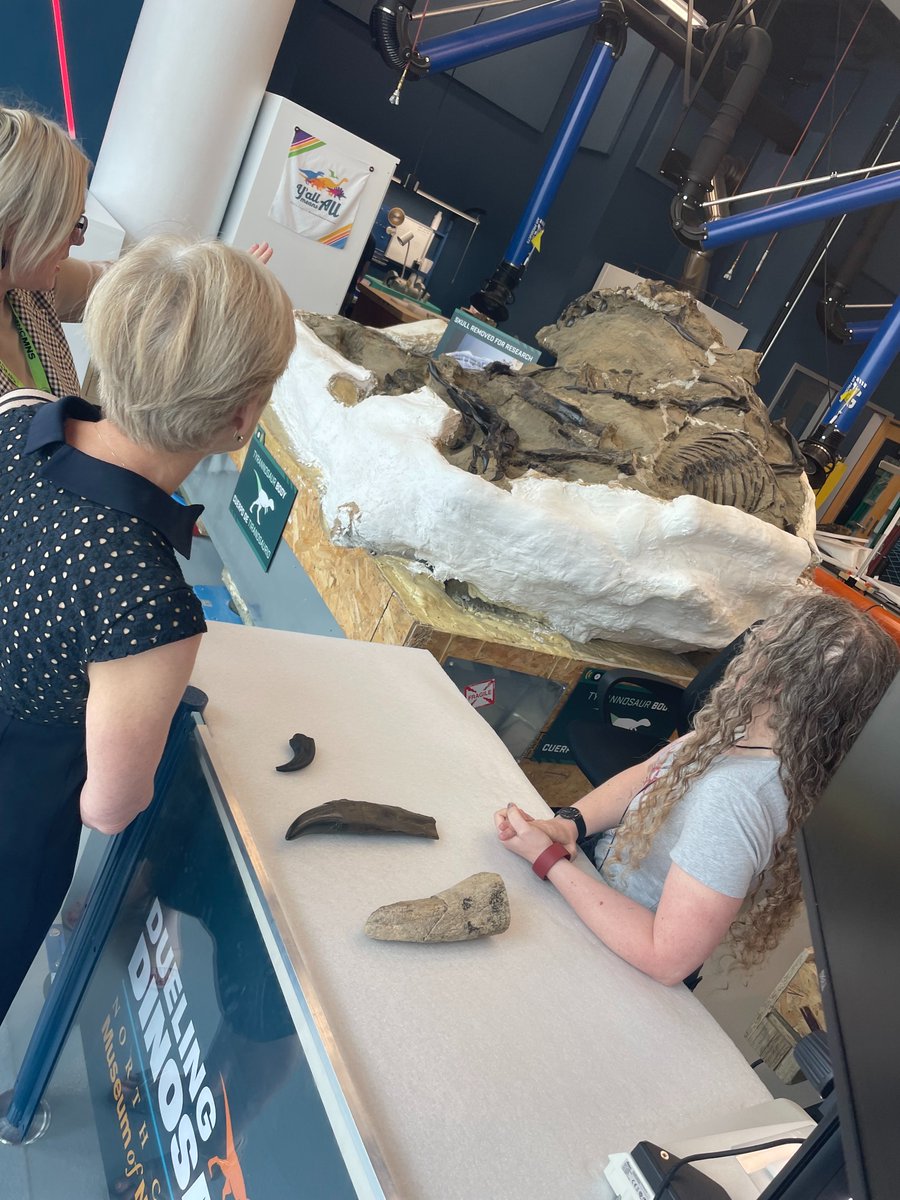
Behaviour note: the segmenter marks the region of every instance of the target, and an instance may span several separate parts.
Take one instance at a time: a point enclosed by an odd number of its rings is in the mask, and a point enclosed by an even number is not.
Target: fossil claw
[[[315,757],[316,749],[314,739],[301,733],[297,733],[290,738],[289,745],[294,753],[290,761],[275,768],[278,772],[290,772],[302,769],[309,765]]]
[[[439,838],[434,818],[395,806],[343,799],[326,803],[301,814],[292,822],[285,835],[287,841],[314,832],[327,833],[400,834],[435,839]]]

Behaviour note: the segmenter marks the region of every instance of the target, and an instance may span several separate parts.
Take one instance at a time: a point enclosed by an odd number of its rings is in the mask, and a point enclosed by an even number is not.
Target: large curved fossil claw
[[[274,768],[280,772],[290,772],[302,769],[310,764],[315,756],[316,748],[314,739],[301,733],[297,733],[290,738],[289,744],[293,752],[293,756],[290,761]]]
[[[435,839],[439,838],[434,818],[395,806],[366,802],[341,799],[320,805],[301,814],[292,822],[285,835],[287,841],[314,832],[329,833],[398,834]]]

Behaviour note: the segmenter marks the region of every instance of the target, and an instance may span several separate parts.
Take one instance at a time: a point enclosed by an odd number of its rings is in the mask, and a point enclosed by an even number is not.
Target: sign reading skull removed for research
[[[297,489],[264,445],[264,434],[260,429],[251,441],[229,506],[232,514],[264,570],[268,570],[297,494]]]
[[[336,249],[343,249],[350,236],[363,192],[374,167],[351,157],[331,146],[322,139],[297,127],[290,145],[279,185],[268,213],[272,219],[305,237]]]

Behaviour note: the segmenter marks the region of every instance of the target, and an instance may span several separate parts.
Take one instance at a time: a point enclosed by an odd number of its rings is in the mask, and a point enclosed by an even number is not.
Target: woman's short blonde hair
[[[13,279],[37,266],[66,241],[83,210],[89,162],[80,148],[58,124],[36,113],[21,109],[0,107],[0,244],[5,262]]]
[[[106,272],[91,292],[83,325],[93,360],[100,373],[99,392],[105,416],[134,442],[167,451],[210,450],[241,406],[267,401],[276,380],[284,371],[297,338],[290,300],[273,273],[248,253],[215,241],[199,242],[159,235],[136,245]]]

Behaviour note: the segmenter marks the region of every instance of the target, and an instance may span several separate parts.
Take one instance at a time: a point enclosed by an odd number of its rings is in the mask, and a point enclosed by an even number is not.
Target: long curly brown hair
[[[758,963],[776,946],[793,919],[802,896],[794,837],[900,668],[900,647],[870,618],[844,600],[817,591],[788,602],[780,612],[753,630],[694,720],[694,731],[674,749],[670,767],[648,786],[639,805],[629,813],[619,831],[611,858],[631,871],[647,854],[653,837],[692,783],[729,749],[762,710],[774,735],[772,748],[779,759],[779,776],[788,801],[788,828],[774,846],[773,859],[764,879],[758,879],[729,935],[736,964],[746,969]]]

